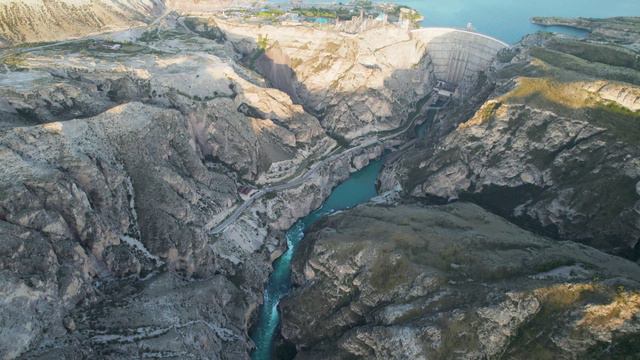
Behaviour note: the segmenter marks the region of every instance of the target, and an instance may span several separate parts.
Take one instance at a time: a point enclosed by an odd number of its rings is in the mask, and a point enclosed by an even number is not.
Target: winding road
[[[223,221],[217,225],[213,224],[214,221],[210,222],[205,225],[205,229],[211,235],[216,235],[222,233],[242,215],[242,213],[255,203],[255,201],[268,194],[298,187],[315,175],[319,168],[328,162],[334,162],[339,158],[348,154],[376,144],[393,139],[405,133],[411,128],[417,118],[417,115],[401,130],[392,134],[379,138],[369,139],[358,145],[333,155],[323,160],[316,163],[304,174],[288,182],[283,184],[265,187],[253,194],[228,217]],[[443,108],[446,104],[442,106],[430,106],[421,108],[420,111],[429,110],[437,110]],[[404,149],[415,142],[412,140],[400,148]]]
[[[379,139],[371,139],[357,146],[348,149],[342,152],[333,155],[321,161],[316,163],[304,174],[288,182],[283,184],[266,187],[253,194],[228,217],[221,223],[214,227],[209,223],[205,225],[205,229],[212,228],[208,231],[211,236],[223,232],[240,217],[245,210],[255,203],[255,201],[270,193],[282,191],[300,186],[308,180],[326,163],[336,161],[337,159],[350,153],[367,147],[383,141]]]

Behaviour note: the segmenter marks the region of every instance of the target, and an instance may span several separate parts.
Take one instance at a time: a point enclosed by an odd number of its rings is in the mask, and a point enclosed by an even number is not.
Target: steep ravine
[[[243,202],[241,187],[275,186],[304,173],[335,150],[336,142],[327,135],[320,121],[280,90],[268,87],[262,78],[235,61],[240,57],[230,43],[187,32],[172,14],[146,32],[132,33],[133,39],[125,43],[82,39],[35,49],[25,48],[11,58],[0,79],[0,149],[3,159],[0,180],[0,231],[5,241],[0,243],[1,319],[0,353],[2,357],[42,359],[67,358],[188,357],[230,359],[248,358],[253,345],[247,332],[260,303],[272,261],[285,250],[284,233],[298,220],[320,206],[335,186],[382,154],[382,145],[363,138],[357,143],[370,143],[322,165],[300,186],[266,195],[257,201],[220,235],[208,231],[224,220]],[[420,98],[409,89],[404,89],[411,98]],[[403,115],[393,115],[399,127]]]
[[[257,348],[252,354],[252,359],[262,360],[271,359],[274,352],[274,344],[277,339],[277,331],[280,327],[278,306],[281,298],[289,292],[291,285],[291,262],[293,255],[297,250],[299,243],[308,229],[321,219],[332,214],[355,206],[363,202],[367,202],[376,195],[376,180],[383,161],[379,159],[356,173],[333,190],[322,206],[298,221],[286,232],[287,251],[274,262],[274,270],[270,276],[264,295],[264,302],[261,307],[257,321],[252,332],[252,337],[256,344]]]
[[[612,255],[631,258],[639,237],[640,172],[638,142],[638,68],[634,48],[539,34],[491,58],[505,45],[479,34],[442,29],[413,33],[386,26],[352,36],[319,27],[264,25],[167,13],[156,21],[133,31],[7,51],[0,57],[0,232],[0,324],[0,358],[56,359],[189,358],[248,359],[254,348],[249,329],[258,323],[264,289],[276,258],[290,259],[286,236],[313,222],[339,198],[343,208],[368,200],[372,191],[357,199],[345,199],[338,185],[366,169],[375,169],[385,147],[398,150],[387,159],[378,183],[398,202],[365,206],[326,218],[311,227],[293,264],[294,293],[282,303],[281,351],[297,347],[299,358],[448,358],[458,350],[473,358],[537,355],[629,354],[638,349],[638,265]],[[453,56],[458,70],[449,73],[462,89],[439,115],[425,124],[425,139],[412,139],[414,127],[436,100],[433,90]],[[147,15],[108,21],[121,13],[94,2],[80,14],[80,32],[151,22]],[[121,4],[143,4],[143,14],[157,15],[162,2],[127,0]],[[261,343],[259,356],[270,356],[272,325]],[[221,232],[211,232],[240,207],[245,210]],[[253,190],[276,188],[245,204]],[[191,1],[179,3],[187,9],[212,5]],[[377,182],[369,172],[367,189]],[[274,316],[271,301],[264,314]],[[256,42],[266,36],[264,50]],[[452,202],[445,207],[424,205]]]
[[[472,97],[455,101],[427,125],[427,136],[390,159],[380,177],[382,191],[398,192],[399,200],[383,205],[362,206],[318,222],[306,235],[293,259],[293,291],[281,302],[283,342],[296,359],[338,359],[561,358],[634,358],[640,348],[640,267],[637,262],[640,225],[640,172],[638,138],[638,82],[637,53],[619,44],[618,37],[603,45],[604,31],[583,41],[549,34],[530,35],[514,47],[499,54],[495,68],[485,74],[492,86],[481,86]],[[596,24],[606,29],[606,19]]]

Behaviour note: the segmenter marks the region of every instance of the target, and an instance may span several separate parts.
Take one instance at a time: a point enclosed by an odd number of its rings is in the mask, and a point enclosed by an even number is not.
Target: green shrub
[[[269,46],[269,40],[267,35],[264,35],[264,36],[260,34],[259,36],[258,34],[257,45],[259,50],[266,51]]]

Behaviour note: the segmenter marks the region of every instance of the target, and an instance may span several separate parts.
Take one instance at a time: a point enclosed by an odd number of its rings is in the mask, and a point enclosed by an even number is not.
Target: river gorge
[[[265,300],[253,337],[257,347],[251,359],[271,359],[274,352],[274,344],[279,327],[280,317],[278,310],[278,304],[281,298],[290,291],[290,268],[293,254],[307,229],[322,217],[344,208],[349,208],[365,202],[376,195],[375,191],[359,200],[361,192],[356,188],[349,192],[344,192],[343,187],[338,187],[323,206],[295,224],[286,234],[288,251],[274,263],[274,272],[265,291]],[[523,6],[519,5],[508,9],[506,13],[514,13],[507,17],[512,21],[521,21],[518,25],[511,23],[502,29],[488,23],[489,19],[485,19],[477,14],[488,14],[493,12],[477,8],[494,6],[483,1],[456,5],[449,2],[445,5],[434,3],[417,6],[413,3],[407,1],[407,5],[420,9],[423,13],[438,14],[433,20],[429,18],[425,20],[423,24],[434,25],[463,25],[466,19],[487,28],[496,36],[501,37],[511,42],[518,41],[525,31],[535,30],[527,19],[543,13],[542,8],[552,8],[547,4],[540,4]],[[344,187],[350,187],[363,181],[362,174],[369,175],[359,189],[372,188],[377,181],[379,174],[369,169],[380,169],[376,166],[371,165],[367,170],[363,171],[344,183]],[[596,3],[579,6],[575,4],[564,4],[568,9],[560,10],[554,7],[555,14],[562,14],[566,16],[578,16],[571,9],[580,8],[581,14],[589,14],[593,12],[601,12],[601,5]],[[587,36],[588,32],[578,29],[567,27],[551,27],[546,28],[547,31],[556,31],[581,38]],[[616,6],[606,9],[613,14],[623,14],[635,5],[617,2]],[[452,12],[452,8],[465,8],[454,17],[451,14],[443,16],[442,12]],[[452,56],[448,54],[443,62],[448,69],[454,66],[451,60]],[[346,206],[335,206],[336,199],[346,202]],[[418,130],[418,134],[423,135],[427,121]],[[277,352],[277,358],[283,358],[287,356]],[[519,31],[523,33],[516,35]]]
[[[390,4],[303,5],[300,9],[278,0],[256,6],[249,1],[93,0],[0,0],[0,239],[0,358],[7,359],[430,359],[633,358],[640,350],[640,149],[640,19],[640,8],[635,2],[626,0],[604,6],[597,1],[523,4],[483,1],[397,2],[420,10],[423,20],[413,10]]]
[[[270,277],[264,296],[264,301],[254,333],[253,338],[256,344],[257,348],[252,356],[253,359],[266,359],[271,358],[276,332],[279,327],[279,314],[277,309],[280,299],[289,292],[291,284],[291,261],[299,243],[308,229],[321,218],[366,202],[377,195],[376,184],[383,160],[376,160],[371,164],[355,173],[347,180],[334,189],[329,197],[322,206],[298,221],[286,232],[287,249],[285,253],[274,262],[274,269]]]

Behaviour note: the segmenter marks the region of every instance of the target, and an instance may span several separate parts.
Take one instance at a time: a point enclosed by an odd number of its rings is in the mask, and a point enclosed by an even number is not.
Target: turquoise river
[[[271,359],[274,339],[279,323],[279,313],[277,307],[280,300],[288,291],[290,287],[291,263],[293,255],[298,244],[303,238],[305,230],[323,217],[341,210],[347,209],[368,201],[377,194],[375,185],[378,174],[382,166],[382,160],[376,160],[361,170],[351,175],[349,179],[335,188],[330,196],[321,207],[294,224],[285,235],[288,247],[287,251],[273,263],[274,270],[271,275],[264,294],[264,303],[260,310],[258,322],[252,334],[252,338],[256,344],[256,349],[252,355],[252,359]]]
[[[600,17],[621,16],[640,16],[640,0],[618,0],[606,2],[599,0],[546,0],[524,1],[484,0],[407,0],[395,2],[417,8],[426,18],[422,25],[426,27],[465,27],[469,22],[478,31],[510,43],[515,43],[525,35],[543,29],[530,23],[530,18],[534,16]],[[375,186],[378,174],[382,166],[382,161],[378,160],[353,175],[346,181],[334,189],[331,195],[321,207],[297,222],[286,234],[288,249],[281,257],[274,262],[274,270],[271,275],[264,294],[264,305],[260,308],[258,320],[251,334],[256,346],[251,359],[258,360],[267,360],[272,359],[273,346],[279,324],[278,304],[281,298],[286,295],[290,288],[291,261],[297,245],[303,237],[306,230],[324,216],[367,202],[376,195]],[[549,31],[557,31],[579,36],[583,35],[578,31],[564,28],[550,28]],[[272,3],[287,3],[289,0],[271,0]],[[314,1],[308,0],[304,3],[329,3],[326,1]]]

